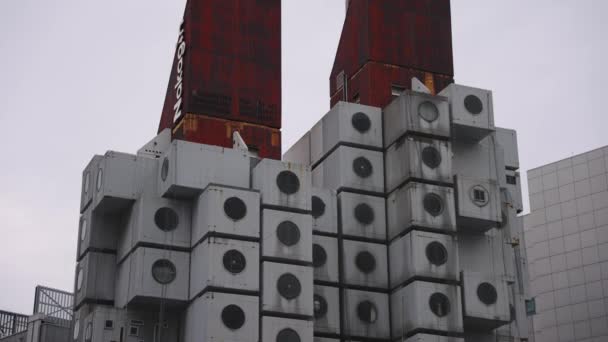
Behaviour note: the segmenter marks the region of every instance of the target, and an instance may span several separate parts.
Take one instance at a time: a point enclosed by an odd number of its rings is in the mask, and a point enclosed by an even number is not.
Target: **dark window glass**
[[[244,255],[240,252],[236,250],[228,250],[223,256],[223,264],[226,270],[233,274],[237,274],[242,272],[246,266],[246,260]]]
[[[222,310],[221,317],[223,324],[228,328],[232,330],[236,330],[240,328],[244,325],[245,321],[245,314],[243,310],[239,306],[235,305],[228,305]]]
[[[162,181],[165,181],[168,175],[169,169],[169,160],[166,158],[164,158],[161,169],[161,177]]]
[[[477,295],[481,302],[487,305],[491,305],[496,303],[497,299],[497,293],[496,289],[492,284],[485,282],[479,285],[477,289]]]
[[[276,338],[276,342],[301,342],[301,340],[297,332],[292,329],[288,328],[282,330],[278,333]]]
[[[432,312],[439,317],[443,317],[449,314],[451,309],[449,300],[447,296],[441,293],[435,293],[430,296],[429,302],[429,306]]]
[[[418,113],[421,118],[429,123],[434,121],[438,119],[439,113],[438,109],[435,104],[429,101],[423,101],[418,107]]]
[[[433,216],[439,216],[443,211],[443,201],[439,195],[433,193],[429,193],[427,194],[426,194],[423,200],[423,206],[426,211]]]
[[[321,217],[325,212],[325,208],[326,206],[323,200],[317,196],[312,196],[312,215],[315,219]]]
[[[434,241],[427,245],[426,250],[426,255],[429,261],[433,264],[437,266],[441,266],[447,262],[448,254],[446,249],[442,243]]]
[[[352,125],[358,132],[363,133],[367,132],[370,128],[371,126],[371,122],[368,116],[361,112],[357,112],[359,113],[356,113],[352,116],[351,121]]]
[[[299,191],[300,183],[299,179],[296,174],[290,171],[283,171],[278,174],[276,181],[279,190],[282,192],[289,195],[293,194]]]
[[[370,301],[365,300],[359,303],[357,307],[357,313],[358,317],[362,322],[367,323],[373,323],[377,320],[378,316],[377,308],[376,308],[375,304]]]
[[[328,305],[327,302],[323,296],[316,294],[314,296],[314,318],[316,319],[323,318],[326,314],[328,309]]]
[[[355,207],[354,212],[355,219],[359,222],[364,225],[368,225],[372,223],[374,221],[375,217],[374,211],[372,207],[369,205],[365,203],[360,203]]]
[[[156,226],[160,229],[166,232],[172,231],[176,229],[179,224],[179,216],[172,208],[164,207],[158,209],[155,214],[154,219]]]
[[[321,245],[317,244],[313,244],[313,267],[318,268],[318,267],[322,267],[326,263],[327,259],[327,255],[325,250]]]
[[[431,146],[426,146],[422,151],[422,160],[425,165],[432,169],[434,169],[438,167],[441,163],[442,162],[442,158],[440,153],[435,147]]]
[[[227,216],[231,219],[235,221],[241,220],[245,217],[247,213],[247,209],[246,205],[243,200],[237,197],[229,197],[224,203],[224,211]]]
[[[301,292],[301,286],[300,282],[297,277],[289,273],[287,273],[280,276],[277,282],[277,289],[280,295],[286,299],[291,300],[298,297]]]
[[[465,97],[464,101],[464,105],[467,111],[471,114],[475,115],[480,114],[483,110],[483,104],[482,102],[477,96],[473,95],[469,95]]]
[[[509,184],[515,185],[517,184],[517,180],[516,176],[508,175],[506,177],[506,182]]]
[[[284,221],[279,224],[276,230],[277,237],[280,242],[286,246],[290,247],[296,245],[300,240],[300,231],[297,225],[290,221]]]
[[[105,329],[113,329],[113,321],[111,320],[105,320]]]
[[[364,157],[358,157],[354,159],[353,164],[353,170],[356,175],[362,178],[366,178],[372,175],[373,169],[372,165],[370,161]]]
[[[176,277],[176,268],[174,264],[170,261],[166,259],[160,259],[155,262],[152,266],[152,275],[155,280],[159,283],[165,285],[163,284],[168,284],[174,281]]]
[[[376,261],[375,257],[369,252],[367,251],[363,251],[358,253],[355,259],[355,263],[358,269],[362,272],[367,274],[372,272],[375,270],[376,266]]]

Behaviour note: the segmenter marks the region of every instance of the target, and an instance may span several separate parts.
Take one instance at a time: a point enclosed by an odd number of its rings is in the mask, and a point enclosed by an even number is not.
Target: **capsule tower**
[[[202,341],[267,342],[414,341],[420,342],[477,341],[528,341],[528,324],[526,313],[527,285],[524,248],[520,248],[522,202],[519,181],[516,132],[495,126],[491,91],[454,84],[449,0],[350,0],[330,79],[330,110],[281,157],[281,0],[188,0],[179,32],[158,134],[134,154],[110,151],[93,157],[83,171],[75,283],[73,340],[80,342],[198,342]]]

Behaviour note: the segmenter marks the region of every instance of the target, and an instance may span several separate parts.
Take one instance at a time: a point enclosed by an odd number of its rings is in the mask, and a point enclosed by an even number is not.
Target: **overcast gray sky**
[[[81,171],[93,154],[114,150],[133,153],[155,134],[163,101],[185,0],[117,0],[95,1],[69,0],[0,0],[0,116],[2,159],[0,170],[0,309],[31,314],[35,284],[41,284],[71,291],[74,274]],[[494,90],[496,125],[518,129],[522,171],[608,144],[608,117],[603,106],[608,77],[606,33],[608,29],[608,0],[513,0],[507,1],[451,0],[456,82]],[[283,150],[290,146],[329,109],[328,79],[344,16],[344,0],[283,0]]]

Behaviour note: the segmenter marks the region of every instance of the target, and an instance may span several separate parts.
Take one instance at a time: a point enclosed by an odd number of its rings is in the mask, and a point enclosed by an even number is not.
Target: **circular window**
[[[161,177],[162,181],[165,181],[167,178],[169,170],[169,162],[168,158],[165,157],[162,164],[161,169]]]
[[[101,168],[99,168],[97,173],[96,182],[96,188],[98,192],[100,190],[102,186],[103,174],[103,169]]]
[[[377,320],[378,316],[377,308],[376,308],[375,304],[370,301],[365,300],[359,303],[357,307],[357,312],[358,318],[363,322],[368,323],[373,323]]]
[[[355,263],[358,269],[362,272],[366,274],[368,274],[374,271],[376,267],[376,261],[375,257],[369,252],[367,251],[363,251],[359,253],[358,253],[355,259]]]
[[[74,331],[73,336],[74,340],[77,340],[79,336],[80,324],[80,322],[78,318],[77,318],[74,323]]]
[[[437,168],[441,163],[442,162],[442,158],[440,153],[435,147],[431,146],[426,146],[422,151],[422,160],[425,165],[430,168],[433,169]]]
[[[160,259],[155,262],[152,266],[152,275],[155,281],[163,285],[168,284],[174,281],[176,277],[176,268],[174,264],[170,261],[166,259]]]
[[[497,299],[497,293],[496,289],[492,284],[485,282],[479,285],[477,289],[477,295],[481,302],[487,305],[491,305],[496,303]]]
[[[283,171],[278,174],[276,181],[277,185],[280,191],[288,195],[294,194],[299,190],[300,186],[300,182],[296,174],[290,171]]]
[[[240,252],[236,250],[230,250],[225,252],[223,256],[223,264],[225,269],[229,272],[233,274],[239,274],[245,269],[246,265],[246,260],[244,255]]]
[[[435,315],[439,317],[443,317],[449,314],[450,310],[450,304],[449,300],[447,296],[441,293],[435,293],[430,296],[429,302],[429,306],[431,310]]]
[[[83,188],[84,186],[84,194],[87,195],[89,191],[90,181],[90,171],[87,171],[85,175],[84,183]]]
[[[86,327],[85,330],[85,341],[91,341],[92,337],[92,324],[93,323],[89,322]]]
[[[425,101],[421,103],[420,103],[418,107],[418,115],[424,120],[430,123],[430,122],[434,122],[439,116],[439,111],[436,105],[433,103],[429,101]]]
[[[471,114],[476,115],[480,114],[483,110],[483,104],[482,102],[477,96],[473,95],[469,95],[465,97],[464,102],[465,109]]]
[[[245,314],[243,310],[239,306],[235,305],[228,305],[222,310],[221,317],[223,324],[228,328],[232,330],[236,330],[240,328],[244,325],[245,321]]]
[[[234,221],[238,221],[242,219],[246,216],[247,212],[247,208],[245,202],[239,198],[235,197],[229,197],[224,203],[224,211],[227,216]]]
[[[357,157],[353,162],[353,170],[357,176],[362,177],[360,178],[365,178],[369,177],[372,173],[373,169],[372,165],[370,161],[364,157]]]
[[[284,221],[279,224],[276,230],[276,234],[279,241],[286,246],[290,247],[296,245],[300,240],[300,231],[297,225],[290,221]]]
[[[427,194],[426,194],[423,200],[423,206],[426,211],[433,216],[439,216],[443,211],[443,201],[441,197],[434,193],[429,193]]]
[[[367,132],[370,128],[371,126],[371,122],[368,116],[361,112],[357,112],[359,113],[356,113],[352,116],[351,121],[352,125],[358,132],[363,133]]]
[[[359,222],[364,225],[368,225],[372,223],[374,220],[375,216],[373,208],[369,205],[365,203],[360,203],[355,207],[354,212],[355,219]]]
[[[277,289],[280,295],[286,299],[291,300],[299,296],[301,292],[301,285],[297,277],[289,273],[287,273],[280,276],[277,282]]]
[[[469,192],[470,198],[474,204],[478,206],[478,207],[482,207],[488,204],[489,202],[489,192],[483,186],[479,185],[472,186]]]
[[[288,328],[282,330],[278,333],[276,338],[276,342],[301,342],[301,340],[297,332],[292,329]]]
[[[80,268],[78,269],[77,280],[77,291],[80,291],[82,287],[84,279],[84,272],[82,268]]]
[[[164,207],[158,209],[155,214],[154,219],[156,226],[163,231],[167,232],[175,230],[179,224],[179,216],[172,208]]]
[[[448,254],[446,249],[442,243],[434,241],[427,245],[426,250],[426,254],[427,258],[433,265],[440,266],[447,262]]]
[[[85,241],[87,233],[88,227],[88,222],[86,218],[82,218],[81,221],[81,228],[80,226],[81,234],[81,241]]]
[[[322,267],[326,263],[327,259],[327,255],[325,250],[321,245],[317,244],[313,244],[313,250],[312,248],[313,256],[313,267],[318,268],[318,267]]]
[[[326,314],[328,309],[328,305],[327,302],[323,296],[316,294],[314,296],[314,318],[317,319],[325,317]]]
[[[312,216],[316,219],[324,215],[326,206],[323,200],[320,198],[316,196],[312,196]]]

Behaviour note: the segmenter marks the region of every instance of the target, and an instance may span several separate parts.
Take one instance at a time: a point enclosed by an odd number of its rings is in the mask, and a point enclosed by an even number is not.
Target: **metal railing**
[[[0,339],[22,332],[27,330],[29,316],[25,315],[3,311],[0,310]]]
[[[72,308],[74,299],[74,295],[71,293],[59,290],[41,286],[37,286],[35,292],[34,307],[33,314],[44,314],[49,318],[56,319],[57,323],[66,322],[69,327],[69,323],[73,318],[73,312]]]

